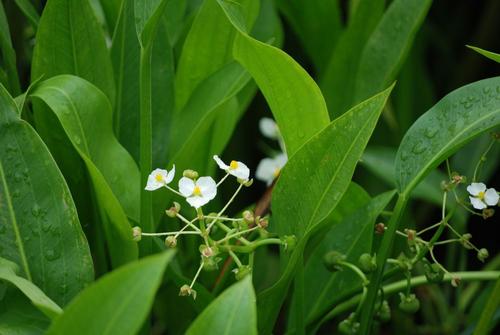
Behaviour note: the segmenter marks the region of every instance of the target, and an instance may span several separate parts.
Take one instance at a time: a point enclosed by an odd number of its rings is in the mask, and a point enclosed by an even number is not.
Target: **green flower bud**
[[[266,229],[268,227],[269,223],[269,222],[268,218],[262,218],[258,220],[258,226],[263,229]]]
[[[346,256],[336,251],[331,251],[327,253],[326,253],[323,258],[323,262],[326,268],[331,272],[335,272],[339,270],[341,270],[341,262],[345,261]]]
[[[249,187],[253,185],[253,181],[255,180],[252,179],[248,180],[244,180],[238,179],[238,182],[242,183],[245,187]]]
[[[176,240],[175,236],[168,236],[165,240],[165,245],[169,248],[175,248],[177,244],[177,238]]]
[[[488,250],[484,248],[481,248],[477,253],[477,258],[482,262],[484,262],[489,256]]]
[[[384,233],[386,228],[384,223],[377,223],[375,226],[375,233],[380,235]]]
[[[463,234],[460,239],[460,242],[465,248],[470,250],[473,249],[473,245],[471,244],[469,240],[473,237],[472,236],[470,233],[465,233],[467,234]]]
[[[455,275],[453,275],[451,281],[451,285],[454,287],[458,287],[460,285],[461,279],[461,278]]]
[[[366,273],[374,272],[377,268],[376,256],[373,256],[367,253],[363,253],[359,258],[358,260],[359,266],[362,271]]]
[[[444,277],[444,272],[438,264],[431,264],[425,263],[424,266],[425,276],[428,282],[431,283],[441,283]]]
[[[232,271],[235,273],[235,278],[236,280],[240,280],[244,278],[244,277],[252,272],[252,268],[248,265],[244,265]]]
[[[483,209],[482,214],[483,219],[485,220],[493,216],[495,212],[495,210],[491,208],[485,208],[487,209]]]
[[[412,229],[405,229],[405,233],[407,234],[407,242],[409,247],[411,247],[415,246],[416,242],[416,231]]]
[[[398,256],[397,260],[398,262],[397,264],[402,271],[407,271],[411,270],[412,267],[411,260],[407,258],[407,256],[403,253],[402,253]]]
[[[202,257],[203,267],[204,270],[207,271],[213,271],[218,269],[218,263],[220,262],[221,258],[219,257]]]
[[[181,207],[180,203],[174,202],[172,207],[169,209],[165,211],[165,212],[168,217],[175,218],[180,211]]]
[[[281,239],[283,246],[284,244],[284,249],[289,252],[293,251],[296,245],[296,237],[293,235],[286,235],[281,238]]]
[[[137,242],[141,240],[142,236],[142,229],[140,227],[136,226],[132,228],[132,230],[133,240]]]
[[[385,322],[389,321],[391,317],[391,311],[387,300],[384,300],[381,305],[377,315],[380,320],[380,321]]]
[[[187,178],[193,179],[193,180],[198,178],[199,174],[197,173],[199,172],[189,169],[183,171],[183,176]]]
[[[341,334],[349,335],[353,335],[357,334],[360,326],[359,322],[355,322],[355,315],[353,312],[348,318],[340,322],[338,326],[338,329]]]
[[[253,212],[249,210],[245,210],[242,215],[243,220],[248,224],[254,223],[255,217]]]
[[[420,307],[420,303],[418,299],[416,298],[415,294],[404,295],[403,293],[399,293],[401,301],[400,300],[399,308],[403,311],[409,314],[413,314],[417,312],[418,311]]]
[[[199,246],[199,250],[203,257],[211,257],[217,255],[218,251],[217,247],[213,246],[214,247],[210,247],[204,244],[202,244]]]
[[[189,287],[191,286],[188,285],[184,285],[180,288],[179,295],[180,296],[192,296],[194,301],[196,298],[196,291]]]

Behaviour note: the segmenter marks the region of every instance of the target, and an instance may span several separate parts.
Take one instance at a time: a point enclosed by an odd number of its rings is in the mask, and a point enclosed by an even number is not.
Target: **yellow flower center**
[[[485,192],[479,192],[478,197],[480,200],[483,200],[485,196]]]
[[[163,181],[163,176],[161,174],[157,174],[155,177],[156,181],[161,182]]]
[[[278,177],[280,173],[280,170],[282,170],[278,168],[274,170],[273,174],[274,178]]]
[[[193,191],[193,195],[197,196],[201,196],[202,195],[200,187],[196,185]]]
[[[230,163],[229,168],[234,170],[235,169],[239,168],[238,167],[238,162],[233,160]]]

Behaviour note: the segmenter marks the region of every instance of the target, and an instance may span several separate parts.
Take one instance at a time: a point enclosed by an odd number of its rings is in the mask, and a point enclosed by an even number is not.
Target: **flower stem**
[[[257,247],[265,245],[274,244],[282,244],[281,240],[277,238],[268,238],[270,239],[257,240],[259,241],[252,242],[248,245],[243,246],[239,245],[223,245],[219,246],[220,249],[224,251],[228,251],[230,250],[235,252],[244,253],[249,253],[255,250]]]
[[[231,239],[248,233],[260,228],[259,226],[255,226],[255,227],[235,233],[228,235],[215,243],[220,244],[227,241]]]
[[[243,186],[243,184],[240,184],[239,186],[227,203],[221,210],[217,215],[217,217],[220,217],[234,200],[240,191]],[[217,221],[218,220],[212,220],[212,222],[208,225],[207,230],[209,232],[211,228]]]

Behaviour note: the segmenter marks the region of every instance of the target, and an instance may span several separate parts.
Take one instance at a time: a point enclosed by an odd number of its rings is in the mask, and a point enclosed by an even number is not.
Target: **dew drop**
[[[75,135],[74,139],[76,144],[79,145],[81,144],[81,138],[77,135]]]
[[[38,204],[34,204],[34,206],[32,208],[31,212],[34,217],[38,217],[41,216],[42,212],[42,210]]]
[[[44,221],[42,224],[42,231],[44,232],[48,232],[51,228],[52,225],[51,224],[49,221]]]
[[[44,257],[49,261],[53,261],[59,258],[60,256],[60,254],[58,250],[54,249],[48,249],[44,251]]]
[[[420,154],[424,152],[426,149],[426,147],[424,143],[419,141],[413,146],[412,151],[412,152],[416,154]]]
[[[438,128],[434,126],[431,126],[425,130],[425,136],[430,139],[435,137],[435,136],[438,132]]]

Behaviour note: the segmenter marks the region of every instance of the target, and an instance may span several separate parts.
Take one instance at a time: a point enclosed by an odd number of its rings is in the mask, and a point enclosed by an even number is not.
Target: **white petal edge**
[[[278,138],[278,130],[276,122],[272,119],[267,117],[264,117],[260,119],[259,124],[259,128],[261,132],[264,136],[269,138],[274,139]]]
[[[480,199],[473,197],[470,196],[470,201],[472,205],[475,209],[477,209],[481,210],[487,207],[485,203],[480,200]]]
[[[471,195],[476,196],[481,192],[485,192],[486,190],[486,185],[483,183],[471,183],[467,188],[467,190]]]
[[[186,199],[189,204],[193,207],[197,209],[201,207],[210,201],[210,199],[205,198],[207,197],[194,196],[193,197],[189,197]]]
[[[207,176],[203,176],[205,177],[201,177],[196,181],[196,185],[200,187],[200,189],[202,196],[208,198],[207,202],[215,197],[215,196],[217,192],[216,182],[212,179],[214,178]]]
[[[187,197],[191,196],[194,190],[195,186],[195,184],[193,180],[189,178],[185,177],[183,177],[179,180],[178,184],[179,188],[179,192],[184,196]]]
[[[220,168],[223,170],[226,170],[230,167],[224,163],[217,155],[214,155],[213,158],[219,167]]]
[[[484,199],[485,203],[490,206],[494,206],[498,204],[500,196],[499,196],[497,192],[494,188],[490,188],[485,192]]]
[[[169,184],[174,179],[175,173],[175,165],[173,165],[172,169],[168,172],[166,177],[165,178],[165,184]]]
[[[267,183],[267,185],[270,185],[274,179],[274,175],[275,165],[274,160],[270,158],[263,158],[259,163],[256,170],[255,177],[259,180],[263,181]]]

